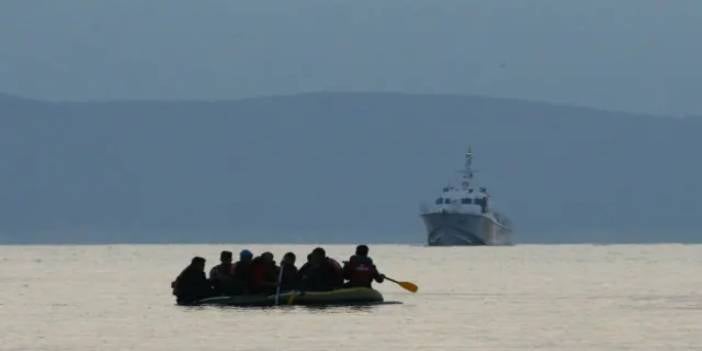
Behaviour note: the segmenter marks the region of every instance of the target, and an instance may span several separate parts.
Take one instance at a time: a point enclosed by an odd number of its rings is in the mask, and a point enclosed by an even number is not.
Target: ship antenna
[[[463,171],[460,173],[463,173],[463,187],[467,189],[473,179],[474,173],[472,169],[472,160],[473,158],[472,147],[469,146],[468,152],[465,155],[465,167]]]

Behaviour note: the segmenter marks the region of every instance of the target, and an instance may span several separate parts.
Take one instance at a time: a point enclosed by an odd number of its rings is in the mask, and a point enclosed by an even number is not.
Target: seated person
[[[234,277],[233,282],[233,294],[243,294],[248,293],[248,285],[250,280],[251,266],[253,258],[252,252],[246,249],[245,249],[240,252],[239,257],[239,261],[233,264],[233,273]]]
[[[372,281],[374,280],[379,283],[384,282],[384,276],[378,272],[372,260],[368,255],[369,248],[365,245],[359,245],[356,249],[356,254],[350,257],[349,261],[345,263],[343,270],[344,279],[349,281],[344,285],[347,287],[364,287],[371,288]]]
[[[309,261],[300,269],[300,286],[302,290],[311,291],[324,291],[333,290],[342,287],[343,283],[343,279],[341,267],[337,261],[331,258],[327,257],[323,248],[319,247],[313,250],[309,257]]]
[[[280,268],[282,271],[281,281],[280,283],[281,287],[280,291],[288,291],[293,290],[298,288],[298,270],[295,265],[296,257],[294,253],[288,251],[283,257]]]
[[[171,285],[174,294],[177,298],[177,303],[181,305],[189,305],[194,303],[201,299],[213,296],[213,291],[205,275],[205,259],[201,257],[194,257],[189,266],[185,268]]]
[[[210,272],[210,282],[214,290],[217,295],[230,295],[236,292],[234,281],[234,266],[232,263],[232,252],[228,251],[221,251],[220,258],[221,264],[218,265],[212,268]]]
[[[255,294],[274,294],[277,286],[277,278],[278,268],[275,264],[273,254],[269,252],[264,252],[258,257],[257,257],[252,261],[249,280],[249,292]]]

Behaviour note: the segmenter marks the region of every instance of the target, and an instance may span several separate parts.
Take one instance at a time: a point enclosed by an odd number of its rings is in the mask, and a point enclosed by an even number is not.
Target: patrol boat
[[[434,201],[433,205],[422,205],[421,215],[427,230],[428,237],[427,242],[429,246],[477,245],[512,245],[511,237],[512,227],[508,218],[491,208],[492,201],[487,189],[478,185],[472,168],[473,154],[471,148],[465,155],[465,168],[459,172],[461,176],[459,185],[449,185],[443,188],[441,195]]]

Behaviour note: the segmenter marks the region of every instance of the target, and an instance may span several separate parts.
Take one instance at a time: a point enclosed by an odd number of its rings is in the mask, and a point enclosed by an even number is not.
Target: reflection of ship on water
[[[444,187],[442,193],[431,206],[423,206],[421,215],[428,231],[428,245],[433,246],[468,245],[511,245],[511,224],[509,220],[491,208],[491,198],[486,188],[478,186],[472,168],[473,152],[469,150],[465,157],[465,167],[461,172],[460,186],[452,185]]]

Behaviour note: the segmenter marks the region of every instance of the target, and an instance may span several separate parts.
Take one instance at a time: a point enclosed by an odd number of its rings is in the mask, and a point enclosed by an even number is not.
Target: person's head
[[[245,249],[240,252],[239,257],[240,261],[245,262],[251,261],[253,257],[253,256],[252,252],[246,249]]]
[[[264,263],[274,263],[274,255],[270,252],[263,252],[260,256]]]
[[[326,253],[324,249],[321,247],[316,247],[312,252],[312,256],[316,256],[322,258],[326,257]]]
[[[358,245],[356,248],[355,254],[358,256],[366,257],[368,254],[369,250],[368,246],[364,245]]]
[[[200,271],[204,271],[205,267],[206,260],[204,258],[197,256],[191,260],[191,267],[192,267]]]
[[[320,247],[317,247],[312,251],[310,259],[310,263],[313,265],[317,265],[321,264],[326,256],[326,253],[324,249]]]
[[[220,261],[224,264],[230,264],[232,261],[232,256],[233,258],[232,252],[228,251],[222,251],[220,255]]]
[[[282,262],[290,265],[294,265],[296,260],[296,255],[292,252],[287,252],[283,257]]]

